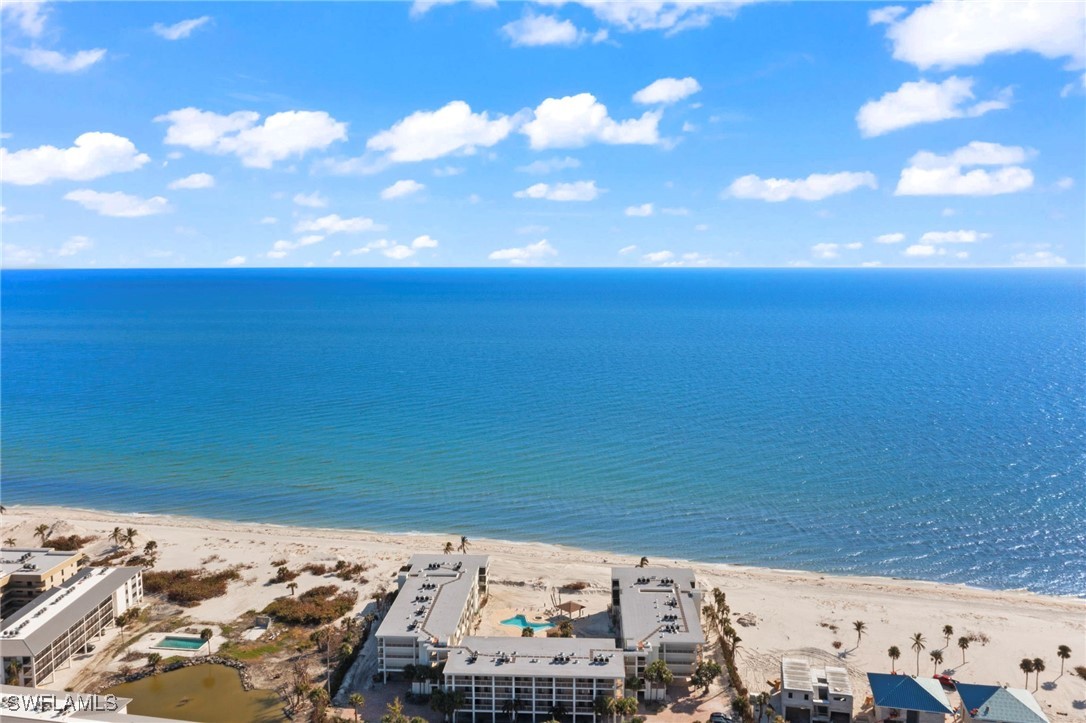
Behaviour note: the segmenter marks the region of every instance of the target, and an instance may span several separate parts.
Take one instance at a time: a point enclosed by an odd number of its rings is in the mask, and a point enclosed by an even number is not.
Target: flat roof
[[[50,548],[13,548],[5,547],[0,549],[0,579],[18,573],[33,575],[45,574],[58,566],[78,557],[81,553],[77,551],[71,552],[57,551]]]
[[[490,558],[485,555],[463,555],[419,554],[411,558],[405,580],[377,632],[377,637],[414,637],[421,640],[436,639],[439,643],[446,642],[454,634],[472,590],[477,584],[479,570],[488,568]]]
[[[840,693],[852,696],[852,689],[850,679],[846,669],[838,667],[833,667],[827,666],[824,670],[824,676],[831,693]]]
[[[96,608],[103,600],[141,572],[141,567],[117,567],[113,568],[87,568],[64,583],[42,594],[4,620],[0,626],[0,639],[5,657],[23,656],[32,657],[48,647],[58,637]]]
[[[488,675],[503,676],[624,679],[625,665],[622,653],[611,640],[598,638],[496,637],[466,637],[461,644],[451,649],[444,670],[445,675]]]
[[[32,721],[54,721],[60,719],[67,721],[146,723],[166,723],[167,719],[136,715],[107,710],[110,706],[123,710],[133,699],[112,696],[6,685],[0,685],[0,693],[6,701],[10,702],[12,695],[20,699],[13,704],[4,708],[3,720]],[[42,703],[64,706],[69,700],[74,704],[74,711],[60,718],[56,710],[39,708]],[[115,705],[109,705],[110,698]]]
[[[813,691],[810,666],[807,660],[794,658],[783,658],[781,663],[782,671],[782,689],[802,691]]]
[[[684,568],[642,567],[612,568],[612,585],[618,585],[622,635],[627,647],[639,644],[680,643],[698,644],[705,642],[700,620],[700,594],[696,589],[696,579],[692,570]]]

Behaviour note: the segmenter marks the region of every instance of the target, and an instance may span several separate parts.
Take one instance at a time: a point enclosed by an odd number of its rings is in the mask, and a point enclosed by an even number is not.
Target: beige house
[[[475,619],[487,596],[489,557],[481,555],[438,555],[421,554],[413,556],[399,577],[399,592],[376,632],[378,664],[378,672],[387,681],[389,674],[402,673],[407,665],[433,667],[444,661],[451,646],[457,645],[474,627]]]
[[[78,562],[81,552],[61,552],[46,548],[5,548],[0,549],[0,618],[5,618],[43,593],[63,583],[75,575],[79,569]]]

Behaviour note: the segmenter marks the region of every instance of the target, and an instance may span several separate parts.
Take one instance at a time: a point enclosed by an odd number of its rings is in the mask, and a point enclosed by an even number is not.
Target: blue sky
[[[437,266],[948,266],[1083,265],[1086,234],[1083,188],[1086,181],[1086,5],[1079,3],[681,3],[109,3],[4,3],[2,47],[3,229],[4,267]]]

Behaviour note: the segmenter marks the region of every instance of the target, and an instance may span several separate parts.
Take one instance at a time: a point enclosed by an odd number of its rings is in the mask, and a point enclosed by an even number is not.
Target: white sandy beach
[[[858,704],[867,694],[865,671],[889,672],[888,648],[895,644],[903,654],[896,667],[911,674],[916,672],[916,655],[909,646],[912,633],[922,632],[928,647],[920,655],[919,674],[930,677],[934,668],[928,652],[944,647],[943,625],[954,626],[940,671],[967,682],[1024,686],[1018,663],[1024,657],[1045,659],[1036,698],[1052,720],[1086,720],[1086,683],[1072,676],[1073,666],[1086,664],[1086,600],[1043,596],[1017,591],[988,591],[961,586],[880,578],[835,576],[654,558],[651,563],[694,567],[702,586],[726,590],[734,614],[754,623],[741,627],[741,673],[754,693],[766,689],[765,681],[779,677],[779,657],[788,654],[845,666],[851,672]],[[137,528],[139,546],[152,539],[159,543],[159,570],[253,564],[224,596],[190,609],[186,614],[200,622],[225,623],[286,593],[284,586],[266,584],[274,572],[271,561],[284,557],[293,569],[307,562],[363,561],[373,565],[360,589],[359,610],[379,586],[394,587],[396,572],[414,551],[439,552],[447,541],[458,543],[459,535],[384,534],[361,531],[257,525],[173,516],[133,515],[65,508],[10,507],[3,517],[3,538],[15,538],[18,545],[36,545],[34,526],[58,522],[54,534],[97,535],[91,549],[108,547],[107,534],[116,526]],[[492,595],[483,615],[484,634],[513,634],[497,622],[512,613],[538,614],[548,603],[552,589],[573,581],[587,581],[591,588],[563,599],[579,600],[593,613],[606,609],[610,566],[636,564],[638,557],[541,544],[471,539],[470,552],[492,555]],[[971,633],[988,637],[988,644],[974,643],[967,652],[965,665],[955,640]],[[1057,646],[1069,645],[1074,653],[1061,677]],[[297,580],[300,590],[329,581],[304,574]],[[851,626],[858,619],[868,628],[859,644]]]

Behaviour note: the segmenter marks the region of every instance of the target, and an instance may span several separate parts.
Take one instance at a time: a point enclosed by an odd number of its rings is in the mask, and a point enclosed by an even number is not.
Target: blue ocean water
[[[630,553],[843,573],[890,575],[1073,595],[1086,595],[1086,288],[1082,271],[564,270],[6,271],[2,279],[3,501],[394,531],[420,530],[561,543]]]

